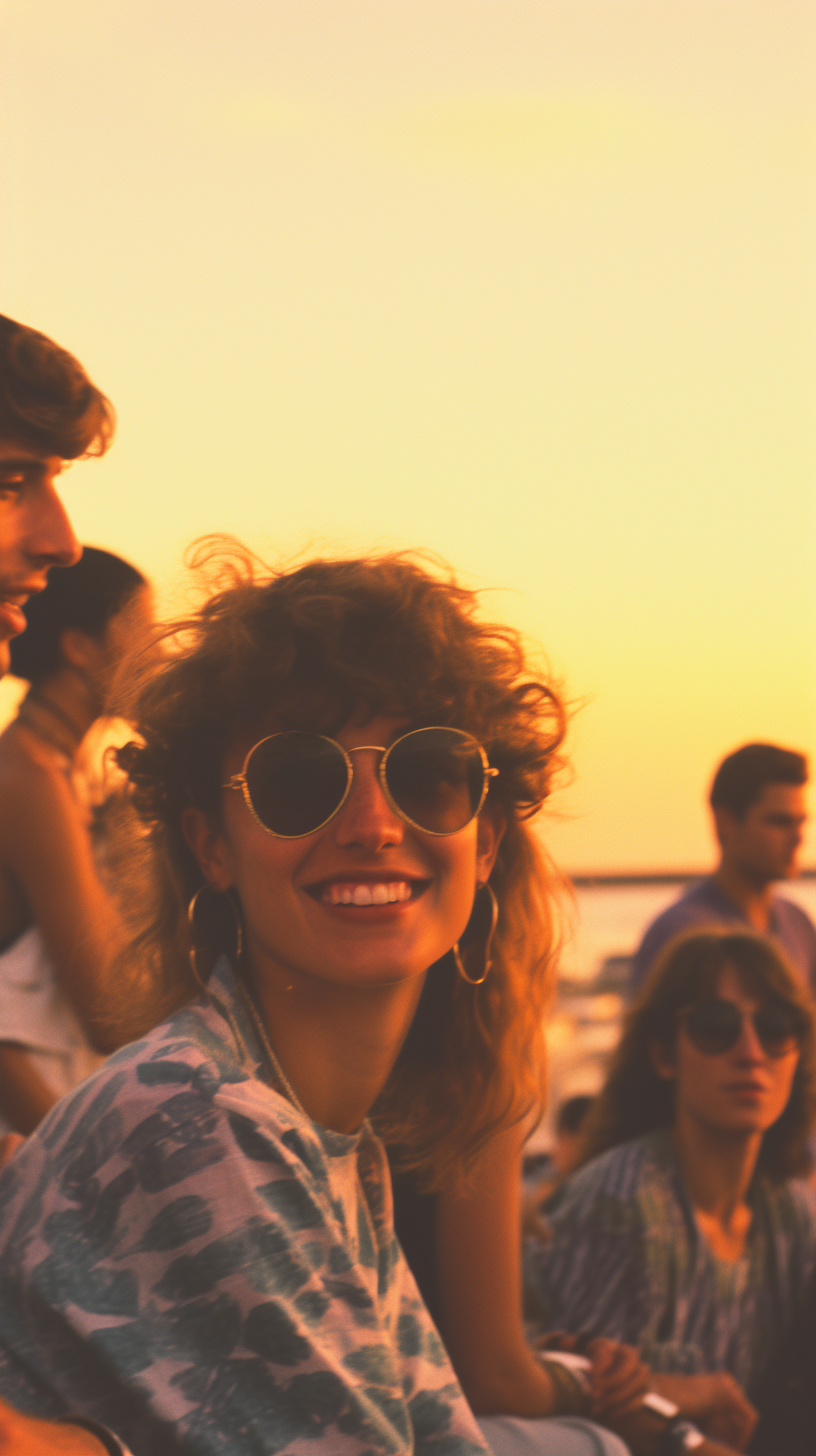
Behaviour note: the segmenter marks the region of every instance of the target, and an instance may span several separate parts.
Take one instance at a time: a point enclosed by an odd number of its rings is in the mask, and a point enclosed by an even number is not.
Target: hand
[[[0,1137],[0,1170],[8,1163],[15,1153],[25,1140],[22,1135],[15,1133],[10,1133]]]
[[[714,1440],[741,1451],[747,1446],[758,1418],[758,1413],[748,1400],[737,1381],[726,1372],[721,1371],[698,1375],[680,1375],[654,1374],[652,1383],[655,1390],[677,1404],[684,1415],[701,1427]]]
[[[45,1421],[23,1415],[0,1399],[0,1456],[107,1456],[105,1448],[95,1436],[79,1427]]]
[[[652,1385],[652,1373],[642,1362],[635,1347],[600,1337],[589,1341],[585,1348],[587,1357],[592,1361],[591,1379],[593,1396],[591,1412],[594,1418],[606,1424],[611,1424],[625,1414],[638,1408],[643,1396]]]

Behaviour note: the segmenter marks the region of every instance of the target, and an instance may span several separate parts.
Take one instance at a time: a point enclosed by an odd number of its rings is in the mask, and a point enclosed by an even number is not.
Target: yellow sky
[[[814,430],[814,30],[811,0],[282,0],[0,0],[3,126],[0,309],[41,328],[77,353],[118,407],[121,430],[109,459],[75,467],[65,487],[80,537],[132,557],[172,600],[184,543],[204,531],[231,530],[270,555],[422,545],[443,554],[475,585],[496,588],[489,606],[540,640],[580,710],[573,731],[575,783],[560,795],[549,837],[557,857],[572,870],[698,866],[710,856],[703,794],[718,757],[751,738],[816,750]]]

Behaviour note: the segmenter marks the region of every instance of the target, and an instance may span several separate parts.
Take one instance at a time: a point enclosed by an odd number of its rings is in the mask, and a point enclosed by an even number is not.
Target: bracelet
[[[118,1437],[107,1428],[90,1419],[75,1415],[62,1418],[59,1423],[84,1429],[94,1436],[105,1449],[109,1456],[132,1456],[131,1452]]]
[[[558,1358],[559,1352],[540,1352],[540,1357],[555,1390],[557,1410],[553,1414],[584,1416],[588,1414],[591,1406],[591,1389],[587,1380],[583,1373],[569,1368]]]

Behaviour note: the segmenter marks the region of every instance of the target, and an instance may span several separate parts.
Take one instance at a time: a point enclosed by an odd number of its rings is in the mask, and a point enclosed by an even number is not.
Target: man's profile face
[[[807,818],[804,787],[780,783],[771,783],[764,786],[758,798],[740,820],[723,808],[717,811],[717,826],[725,860],[759,884],[792,877],[797,873],[796,860]]]
[[[54,483],[65,463],[58,457],[46,455],[29,445],[8,439],[0,439],[0,676],[8,670],[10,658],[8,641],[26,628],[22,609],[29,596],[45,587],[48,569],[55,565],[69,566],[79,560],[81,551]]]

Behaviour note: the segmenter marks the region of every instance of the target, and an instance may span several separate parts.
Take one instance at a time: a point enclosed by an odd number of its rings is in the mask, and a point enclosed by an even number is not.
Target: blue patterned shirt
[[[97,1421],[119,1435],[137,1456],[261,1456],[261,1452],[314,1453],[319,1442],[335,1456],[474,1456],[487,1450],[393,1234],[390,1182],[383,1149],[367,1125],[350,1137],[319,1128],[270,1087],[261,1074],[263,1055],[224,960],[211,980],[211,992],[117,1054],[55,1107],[0,1177],[0,1394],[21,1409],[44,1417],[74,1413]]]
[[[797,1179],[774,1187],[756,1178],[749,1191],[752,1221],[743,1257],[733,1262],[716,1258],[698,1227],[668,1132],[660,1131],[611,1149],[575,1172],[549,1200],[544,1209],[553,1237],[547,1244],[530,1244],[526,1252],[526,1281],[545,1329],[584,1330],[638,1346],[643,1360],[655,1370],[678,1373],[728,1370],[750,1393],[797,1311],[816,1262],[816,1193]]]

